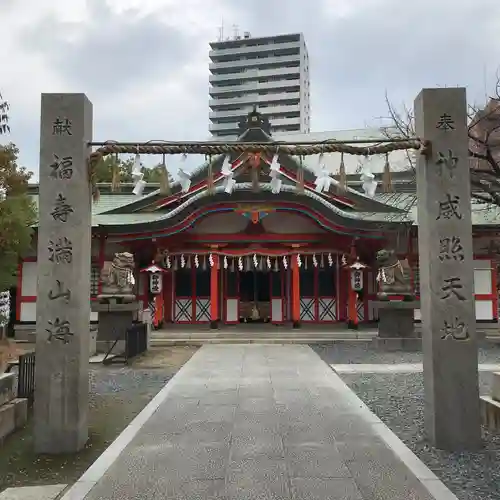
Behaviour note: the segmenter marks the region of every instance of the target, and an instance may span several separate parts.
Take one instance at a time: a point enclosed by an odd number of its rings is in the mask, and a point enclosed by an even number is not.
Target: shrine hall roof
[[[124,225],[146,223],[157,221],[167,216],[167,211],[124,213],[108,213],[118,208],[124,209],[127,205],[136,201],[138,197],[124,190],[132,188],[125,185],[121,193],[102,193],[99,200],[93,203],[92,210],[92,223],[94,227],[112,225]],[[417,205],[417,198],[416,193],[398,192],[390,193],[376,193],[374,200],[399,210],[399,212],[355,212],[351,214],[357,219],[369,221],[402,222],[412,222],[415,226],[418,222]],[[489,226],[500,225],[500,206],[472,203],[472,222],[474,226]],[[30,185],[30,195],[37,206],[38,204],[38,185]]]

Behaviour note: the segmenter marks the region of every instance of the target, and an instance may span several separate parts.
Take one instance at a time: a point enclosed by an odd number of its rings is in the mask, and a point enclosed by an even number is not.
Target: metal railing
[[[30,404],[33,402],[35,385],[35,352],[30,352],[20,356],[18,361],[8,365],[6,372],[10,372],[16,365],[18,368],[17,397],[20,398],[24,398],[28,399]]]

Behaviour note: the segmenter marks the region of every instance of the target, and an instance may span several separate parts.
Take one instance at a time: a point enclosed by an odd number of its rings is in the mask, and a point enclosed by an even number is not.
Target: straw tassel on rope
[[[260,189],[259,180],[259,170],[261,157],[260,159],[260,153],[256,153],[251,156],[251,171],[252,187],[253,191],[257,191]]]
[[[303,163],[303,159],[301,155],[299,158],[299,166],[297,172],[296,186],[296,190],[299,192],[304,192],[305,186],[304,172]]]
[[[116,192],[120,190],[120,182],[121,176],[120,167],[120,163],[119,158],[117,153],[113,159],[112,168],[111,190],[112,192]]]
[[[383,174],[382,181],[383,192],[388,193],[393,191],[392,180],[391,172],[388,153],[386,153],[385,156],[385,162]]]
[[[339,170],[339,187],[345,190],[347,189],[347,177],[344,160],[344,153],[341,153],[341,156]]]
[[[212,160],[211,156],[208,156],[208,164],[207,185],[207,191],[209,194],[213,194],[214,190],[214,182],[213,169]]]
[[[100,199],[100,191],[97,185],[93,185],[91,186],[92,190],[92,197],[93,201],[97,203]]]
[[[88,180],[90,185],[91,192],[93,201],[95,202],[99,201],[100,195],[99,189],[97,185],[96,170],[96,164],[94,164],[89,161],[87,165],[88,176]]]
[[[160,194],[167,195],[171,195],[171,189],[168,170],[167,170],[165,158],[165,154],[163,154],[162,159],[162,163],[159,168],[160,168],[159,176],[160,190]]]

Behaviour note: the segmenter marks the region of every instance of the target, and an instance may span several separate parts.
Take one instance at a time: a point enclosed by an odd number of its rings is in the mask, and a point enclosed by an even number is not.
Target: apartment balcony
[[[284,101],[291,101],[286,104],[294,104],[294,101],[299,101],[301,97],[300,92],[282,92],[278,93],[268,94],[263,95],[255,94],[247,94],[241,97],[222,99],[209,99],[209,105],[215,112],[217,107],[222,106],[238,105],[242,106],[247,104],[270,103],[280,103]]]
[[[282,106],[273,106],[261,107],[257,110],[264,115],[276,115],[283,114],[300,113],[301,109],[300,105],[296,105]],[[248,106],[247,109],[242,109],[227,111],[214,111],[209,113],[209,119],[221,119],[233,117],[241,117],[246,116],[253,106]]]
[[[228,122],[226,123],[211,123],[209,126],[209,131],[212,132],[234,132],[237,136],[239,132],[239,122]]]
[[[301,42],[297,41],[298,42],[280,43],[259,45],[244,47],[240,46],[232,48],[210,50],[209,55],[210,59],[213,60],[218,57],[238,55],[262,54],[267,52],[271,52],[273,53],[279,50],[290,50],[297,49],[299,52],[302,46]]]
[[[270,119],[270,121],[271,129],[281,127],[292,126],[296,126],[298,131],[300,128],[300,117],[295,117],[297,118],[284,118]]]
[[[271,77],[293,75],[297,78],[300,78],[301,71],[299,66],[294,67],[264,69],[248,69],[241,72],[210,75],[209,80],[210,83],[217,82],[228,82],[242,80],[252,80]]]
[[[209,92],[210,96],[231,96],[231,94],[235,94],[247,92],[254,92],[258,93],[260,91],[283,89],[292,89],[298,92],[300,91],[300,79],[295,79],[293,80],[288,80],[270,81],[261,83],[256,81],[239,85],[232,85],[220,87],[210,87]]]
[[[211,62],[209,65],[209,70],[216,73],[220,70],[229,69],[257,67],[280,67],[281,65],[300,60],[298,55],[291,56],[271,56],[264,58],[245,59],[240,57],[233,61],[215,62]]]

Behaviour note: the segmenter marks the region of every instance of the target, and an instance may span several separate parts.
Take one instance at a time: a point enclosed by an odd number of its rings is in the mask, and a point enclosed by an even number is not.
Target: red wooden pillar
[[[155,311],[154,324],[157,329],[160,326],[163,321],[164,309],[164,300],[163,295],[164,294],[160,293],[155,295]]]
[[[357,295],[352,286],[351,271],[352,270],[348,269],[348,329],[358,329],[357,303]]]
[[[143,286],[143,309],[145,309],[149,307],[149,285],[150,287],[149,281],[149,277],[145,277],[148,279],[144,279]],[[138,283],[140,283],[140,274],[138,278]],[[151,318],[152,322],[155,318]]]
[[[212,329],[216,329],[218,325],[219,317],[219,256],[212,253],[213,265],[211,266],[210,287],[210,301],[211,323],[210,325]]]
[[[298,255],[296,254],[292,256],[291,262],[292,282],[292,309],[291,307],[292,316],[293,328],[300,328],[300,268],[298,264]]]
[[[496,322],[498,319],[498,286],[497,282],[498,278],[497,274],[498,270],[495,256],[491,256],[491,261],[490,259],[491,267],[491,289],[493,297],[492,303],[493,311],[493,318]]]
[[[21,302],[23,294],[22,291],[22,286],[23,264],[23,259],[19,259],[18,266],[17,280],[16,297],[16,321],[21,321]]]

